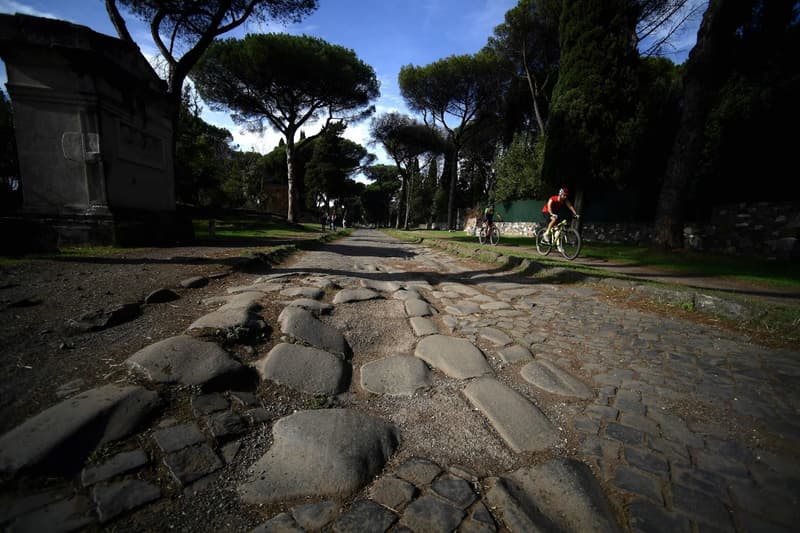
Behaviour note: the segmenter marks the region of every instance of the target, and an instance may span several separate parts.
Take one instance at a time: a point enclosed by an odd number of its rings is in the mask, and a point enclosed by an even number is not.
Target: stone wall
[[[704,224],[687,223],[684,228],[684,240],[686,249],[765,258],[800,260],[800,204],[791,202],[781,203],[761,203],[751,204],[741,203],[714,208],[711,221]],[[636,223],[595,223],[587,222],[582,225],[582,238],[587,242],[600,242],[617,244],[648,245],[654,242],[654,228],[652,224]],[[532,237],[540,222],[497,222],[501,234]],[[476,217],[468,218],[464,231],[470,235],[475,235]]]

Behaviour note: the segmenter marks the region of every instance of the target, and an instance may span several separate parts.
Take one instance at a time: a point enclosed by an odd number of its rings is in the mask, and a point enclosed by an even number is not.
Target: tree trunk
[[[451,156],[452,159],[450,167],[450,178],[448,202],[448,229],[451,230],[455,229],[455,197],[456,185],[458,177],[458,154],[459,152],[458,147],[454,147]]]
[[[407,187],[407,180],[405,176],[401,170],[400,176],[401,180],[401,188],[399,196],[397,215],[396,220],[395,229],[400,229],[401,223],[401,219],[404,208],[405,199]]]
[[[413,175],[408,178],[407,193],[405,211],[404,229],[408,231],[409,225],[409,217],[411,200],[412,196],[413,184]]]
[[[539,127],[539,133],[538,137],[541,138],[545,135],[545,126],[539,108],[537,100],[537,91],[534,85],[530,71],[527,62],[527,56],[524,43],[522,49],[523,64],[532,100],[533,108],[536,120]]]
[[[687,60],[680,121],[667,166],[659,197],[655,222],[655,240],[657,244],[669,248],[683,247],[683,229],[687,188],[699,165],[705,141],[704,130],[708,115],[714,104],[715,96],[729,74],[727,56],[732,49],[729,42],[734,36],[736,29],[736,18],[733,14],[737,0],[711,0],[704,15],[696,43]]]
[[[286,134],[286,151],[287,169],[288,199],[287,221],[291,223],[295,222],[295,199],[296,193],[294,179],[294,143],[293,134]]]

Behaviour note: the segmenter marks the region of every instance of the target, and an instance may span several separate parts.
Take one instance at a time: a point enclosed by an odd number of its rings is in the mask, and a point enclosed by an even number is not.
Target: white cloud
[[[0,13],[17,13],[46,18],[56,19],[63,18],[54,14],[35,8],[23,3],[12,0],[0,0]]]

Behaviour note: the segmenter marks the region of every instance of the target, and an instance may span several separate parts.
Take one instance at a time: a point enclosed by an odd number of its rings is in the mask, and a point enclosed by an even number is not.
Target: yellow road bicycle
[[[555,246],[565,259],[570,260],[574,259],[579,255],[581,247],[581,238],[577,230],[567,226],[567,220],[563,219],[553,227],[550,233],[549,239],[545,238],[546,225],[537,231],[535,235],[536,248],[539,254],[547,256]]]

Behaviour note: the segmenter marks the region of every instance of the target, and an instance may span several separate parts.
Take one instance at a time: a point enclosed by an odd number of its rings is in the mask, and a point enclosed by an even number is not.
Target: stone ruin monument
[[[8,76],[7,88],[12,102],[24,204],[19,212],[0,220],[0,235],[5,249],[52,249],[65,244],[168,244],[191,236],[191,227],[176,211],[172,150],[172,128],[170,108],[164,93],[165,86],[135,45],[64,21],[15,14],[0,16],[0,57],[5,62]]]

